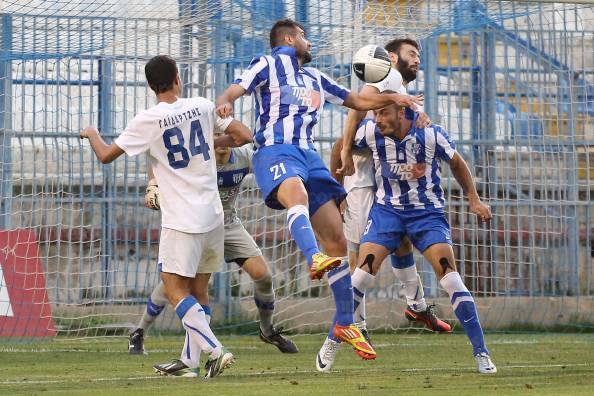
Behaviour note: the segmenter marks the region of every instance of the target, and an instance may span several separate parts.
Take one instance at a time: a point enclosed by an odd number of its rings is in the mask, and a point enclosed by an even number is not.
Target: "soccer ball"
[[[354,55],[352,65],[353,71],[358,78],[367,83],[376,83],[381,81],[386,78],[390,71],[391,63],[388,53],[384,48],[376,45],[366,45],[357,51]]]

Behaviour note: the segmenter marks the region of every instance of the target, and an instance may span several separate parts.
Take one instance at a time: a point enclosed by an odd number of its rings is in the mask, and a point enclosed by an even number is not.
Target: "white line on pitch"
[[[102,378],[69,379],[63,380],[24,380],[15,381],[17,380],[0,381],[0,384],[6,385],[43,384],[75,383],[86,382],[124,381],[152,380],[157,379],[179,379],[180,377],[153,375],[155,376],[124,377]],[[285,371],[263,371],[252,373],[230,373],[225,375],[225,377],[254,377],[276,375],[305,374],[317,372],[314,370],[287,370]],[[588,363],[569,363],[567,364],[554,364],[532,365],[501,365],[497,368],[509,369],[518,368],[549,368],[572,367],[585,367],[594,366],[594,364]],[[434,368],[417,368],[394,370],[398,372],[426,372],[449,371],[475,371],[476,367],[438,367]],[[379,369],[375,370],[366,370],[366,372],[381,371],[385,369]],[[332,370],[337,373],[343,372],[346,370]]]

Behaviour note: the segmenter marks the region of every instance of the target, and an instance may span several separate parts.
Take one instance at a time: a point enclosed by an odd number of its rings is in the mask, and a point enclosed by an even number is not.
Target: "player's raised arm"
[[[343,135],[342,148],[340,154],[340,158],[341,164],[335,173],[345,176],[350,176],[354,174],[355,170],[352,155],[352,148],[358,126],[360,122],[364,119],[366,112],[353,109],[350,109],[343,130]],[[361,90],[359,94],[376,94],[379,92],[378,88],[372,85],[365,85]]]
[[[388,106],[394,103],[401,106],[409,107],[415,109],[415,105],[423,105],[423,95],[412,96],[396,93],[390,93],[386,92],[381,94],[376,93],[374,94],[369,93],[365,94],[361,94],[353,92],[350,92],[344,103],[345,106],[354,109],[363,111],[374,110]]]
[[[81,131],[79,135],[81,139],[88,139],[97,158],[102,164],[109,164],[125,152],[116,143],[107,144],[100,135],[98,129],[93,126],[88,126]]]
[[[255,57],[246,70],[229,87],[225,90],[221,96],[216,99],[216,109],[217,113],[221,118],[225,118],[233,114],[233,104],[235,100],[247,93],[251,95],[255,89],[268,81],[268,71],[269,67],[268,62],[264,57]]]
[[[492,217],[491,211],[489,205],[483,203],[478,194],[469,168],[466,162],[459,153],[455,152],[449,163],[450,168],[455,178],[461,186],[468,199],[470,211],[480,217],[484,221],[491,219]]]
[[[223,94],[216,99],[216,110],[218,117],[225,118],[233,115],[233,105],[234,101],[245,94],[246,90],[241,85],[237,84],[231,84],[223,93]]]

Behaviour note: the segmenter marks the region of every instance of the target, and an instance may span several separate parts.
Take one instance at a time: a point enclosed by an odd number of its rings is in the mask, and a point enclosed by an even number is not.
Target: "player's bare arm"
[[[349,176],[353,175],[355,171],[352,156],[352,148],[358,126],[361,121],[365,118],[366,112],[353,109],[350,109],[343,130],[343,138],[342,149],[340,153],[341,161],[341,166],[337,169],[337,173],[345,176]],[[378,94],[379,92],[378,88],[370,85],[365,85],[359,92],[360,95],[374,94]]]
[[[476,190],[472,175],[466,162],[459,153],[455,153],[453,157],[449,162],[450,169],[455,178],[461,186],[469,201],[470,211],[478,216],[481,220],[485,221],[492,218],[490,206],[482,202]]]
[[[244,95],[246,91],[241,85],[237,84],[231,84],[223,93],[222,95],[217,98],[215,103],[216,107],[216,112],[221,118],[225,118],[233,115],[233,104],[235,100]]]
[[[225,131],[225,136],[215,137],[214,142],[214,147],[239,147],[252,141],[252,133],[249,128],[239,121],[233,120],[229,125]]]
[[[81,131],[79,135],[81,139],[88,139],[97,158],[101,163],[106,164],[110,163],[123,154],[124,152],[116,143],[106,144],[96,127],[92,126],[88,126]]]
[[[344,102],[344,106],[354,109],[362,111],[374,110],[388,106],[392,104],[396,104],[402,106],[409,107],[416,110],[416,105],[422,105],[424,101],[423,95],[419,95],[413,96],[396,93],[388,93],[362,94],[351,91]]]
[[[332,148],[330,160],[330,170],[331,174],[339,183],[343,184],[344,175],[339,172],[339,170],[341,167],[341,152],[343,145],[343,138],[339,136],[336,140]]]

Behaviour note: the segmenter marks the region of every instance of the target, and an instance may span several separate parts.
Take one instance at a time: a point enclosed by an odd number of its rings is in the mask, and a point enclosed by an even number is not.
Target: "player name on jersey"
[[[159,128],[165,128],[175,126],[180,124],[185,121],[191,120],[200,116],[201,115],[200,111],[197,107],[192,109],[191,109],[184,112],[169,116],[159,120]]]

